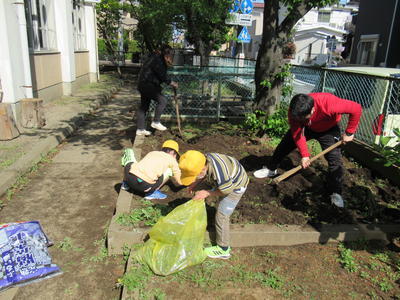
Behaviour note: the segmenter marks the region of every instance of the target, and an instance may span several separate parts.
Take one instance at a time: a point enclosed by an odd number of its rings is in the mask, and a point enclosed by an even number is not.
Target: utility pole
[[[124,2],[124,0],[120,0],[119,2],[120,4],[120,8],[119,13],[120,15],[118,33],[118,66],[121,66],[125,64],[124,54],[123,35],[123,25],[122,21],[123,13],[122,6]]]

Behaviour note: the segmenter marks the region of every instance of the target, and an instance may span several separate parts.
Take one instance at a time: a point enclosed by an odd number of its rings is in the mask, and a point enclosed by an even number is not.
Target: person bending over
[[[323,150],[334,144],[341,139],[345,143],[352,141],[358,125],[362,112],[361,105],[352,101],[339,98],[332,94],[328,93],[313,93],[309,94],[297,94],[292,98],[289,106],[288,117],[290,128],[275,150],[267,166],[253,173],[256,178],[274,177],[277,173],[277,169],[281,161],[293,150],[297,147],[302,157],[301,164],[303,168],[307,168],[310,164],[310,155],[306,141],[310,139],[316,139],[320,144]],[[329,165],[328,170],[329,174],[327,180],[328,191],[330,192],[331,203],[339,207],[344,207],[344,201],[342,197],[343,166],[340,146],[324,155]],[[349,114],[349,119],[345,130],[342,135],[338,124],[341,118],[342,114]]]
[[[122,189],[134,191],[145,195],[145,199],[151,200],[156,199],[164,199],[168,196],[158,190],[168,181],[170,176],[173,176],[177,184],[182,185],[181,180],[181,172],[179,168],[177,159],[179,158],[179,147],[178,143],[172,140],[168,140],[163,143],[161,151],[154,151],[150,152],[138,162],[134,159],[133,149],[126,149],[124,155],[121,160],[121,163],[124,167],[124,180],[121,187]]]
[[[217,196],[221,199],[218,205],[215,218],[216,234],[216,246],[205,248],[205,251],[208,257],[214,258],[229,259],[231,250],[230,243],[230,217],[247,188],[249,179],[243,166],[234,158],[225,154],[212,153],[204,154],[198,151],[190,150],[181,156],[179,162],[179,166],[182,172],[182,183],[189,187],[189,192],[193,193],[194,189],[201,181],[205,180],[214,188],[209,190],[199,190],[195,192],[193,199],[204,199],[210,196]]]

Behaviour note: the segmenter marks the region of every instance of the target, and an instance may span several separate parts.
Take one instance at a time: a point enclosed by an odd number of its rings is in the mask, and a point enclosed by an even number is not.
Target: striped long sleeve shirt
[[[244,168],[237,159],[223,154],[213,153],[207,153],[206,157],[208,164],[208,173],[209,177],[215,181],[219,190],[224,194],[229,194],[243,187],[246,187],[249,181],[249,179]]]

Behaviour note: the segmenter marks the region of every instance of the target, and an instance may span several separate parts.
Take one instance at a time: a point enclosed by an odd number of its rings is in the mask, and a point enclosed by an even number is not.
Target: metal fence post
[[[326,74],[327,70],[323,69],[323,75],[322,88],[321,92],[324,92],[325,86]]]
[[[217,118],[218,122],[220,119],[220,115],[221,111],[220,113],[221,101],[221,86],[222,84],[221,75],[218,75],[218,84],[217,101]]]

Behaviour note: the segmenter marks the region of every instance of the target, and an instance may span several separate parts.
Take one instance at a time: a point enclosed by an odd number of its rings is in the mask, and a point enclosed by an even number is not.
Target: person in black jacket
[[[160,84],[164,83],[171,86],[176,89],[179,85],[177,83],[172,81],[167,75],[167,67],[172,65],[173,57],[173,50],[168,46],[166,46],[162,49],[160,54],[157,53],[150,56],[143,65],[140,72],[139,77],[138,89],[141,95],[141,101],[137,113],[137,128],[136,135],[150,135],[152,132],[145,130],[145,119],[152,99],[157,102],[157,104],[153,121],[151,127],[161,131],[168,129],[160,123],[160,118],[167,104],[167,100],[165,96],[161,94],[162,89]]]

